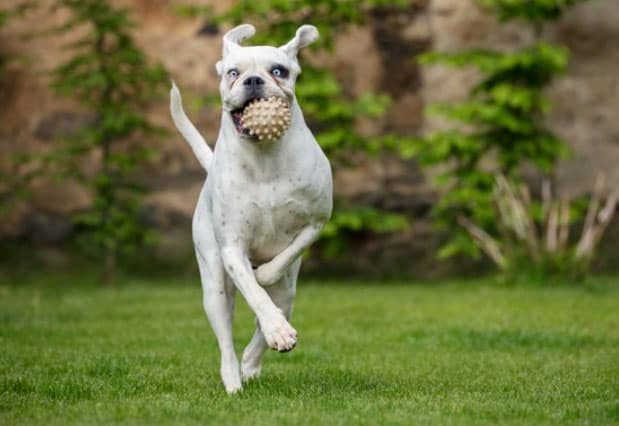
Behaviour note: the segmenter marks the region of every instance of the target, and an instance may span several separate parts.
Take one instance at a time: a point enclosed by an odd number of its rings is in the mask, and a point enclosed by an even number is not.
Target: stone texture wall
[[[455,50],[479,45],[510,49],[530,44],[535,37],[528,26],[519,23],[499,24],[472,0],[412,0],[409,9],[402,11],[386,8],[375,11],[366,26],[354,28],[340,36],[333,54],[317,53],[309,58],[334,71],[350,95],[371,91],[390,93],[394,102],[384,119],[359,121],[360,130],[369,134],[390,131],[406,134],[424,132],[445,125],[440,122],[423,119],[423,109],[426,103],[461,99],[475,79],[474,70],[456,71],[441,67],[419,68],[414,59],[414,55],[429,49]],[[619,11],[616,0],[592,0],[572,8],[560,21],[544,27],[543,37],[551,42],[564,44],[572,50],[569,71],[549,91],[554,106],[549,122],[572,146],[573,156],[560,164],[558,182],[563,192],[581,194],[590,190],[596,172],[604,172],[615,185],[619,184]],[[9,153],[16,150],[41,151],[52,149],[56,138],[88,123],[89,118],[73,101],[55,96],[48,89],[48,77],[45,72],[61,62],[68,54],[60,48],[72,35],[25,38],[33,31],[41,31],[63,21],[64,12],[39,9],[11,23],[0,32],[0,50],[15,57],[0,84],[2,118],[0,122],[0,167],[9,167]],[[387,238],[359,241],[359,249],[369,257],[379,257],[387,263],[408,265],[415,271],[433,269],[432,249],[441,237],[431,230],[426,215],[436,195],[414,162],[405,162],[392,158],[381,158],[358,169],[342,170],[337,175],[336,190],[340,195],[394,210],[407,212],[417,219],[409,231]],[[198,18],[192,19],[176,15],[172,9],[178,2],[163,0],[114,0],[115,4],[128,7],[139,26],[135,33],[137,41],[153,59],[162,62],[182,89],[187,106],[200,96],[218,92],[214,65],[220,56],[222,28],[218,29]],[[189,220],[204,176],[188,148],[171,126],[165,99],[150,110],[153,120],[171,129],[170,137],[146,142],[155,146],[160,153],[159,160],[140,178],[149,189],[147,218],[164,230],[164,250],[177,250],[188,242]],[[89,204],[89,192],[70,182],[37,181],[31,198],[12,207],[13,214],[0,222],[0,235],[4,238],[22,238],[52,243],[63,238],[71,230],[65,215]],[[218,132],[219,110],[210,108],[189,109],[192,118],[211,144]],[[222,12],[232,1],[195,1]],[[12,6],[13,0],[0,0],[0,8]]]
[[[572,51],[567,74],[556,81],[549,93],[552,104],[552,110],[549,120],[551,127],[570,144],[574,154],[561,163],[558,174],[558,182],[562,191],[574,195],[589,192],[598,171],[604,173],[614,185],[619,184],[619,126],[616,118],[619,113],[619,13],[616,0],[592,0],[571,8],[558,22],[545,25],[542,34],[544,40],[568,47]],[[431,22],[433,49],[454,50],[482,45],[508,50],[531,44],[536,39],[531,27],[520,23],[499,24],[471,0],[435,0],[430,3],[429,14]],[[454,71],[437,66],[424,69],[422,96],[425,102],[446,101],[463,97],[475,78],[474,71]],[[426,126],[432,128],[443,124],[427,122]]]

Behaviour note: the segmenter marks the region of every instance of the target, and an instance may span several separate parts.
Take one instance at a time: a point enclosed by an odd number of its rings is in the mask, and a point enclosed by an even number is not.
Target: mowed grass
[[[586,288],[499,287],[487,280],[479,282],[414,284],[300,282],[293,324],[301,337],[297,348],[289,354],[267,353],[261,379],[248,384],[241,394],[226,396],[219,380],[219,351],[201,308],[201,294],[198,282],[156,282],[125,280],[113,289],[101,289],[84,279],[63,281],[49,278],[18,285],[7,281],[0,284],[0,425],[178,424],[253,425],[541,424],[618,424],[619,416],[619,283],[609,279]],[[239,353],[252,333],[253,319],[243,302],[238,299],[235,339]]]

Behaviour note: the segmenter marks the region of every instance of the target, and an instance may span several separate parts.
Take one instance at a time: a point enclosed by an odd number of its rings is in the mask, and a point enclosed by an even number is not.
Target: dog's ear
[[[240,43],[254,35],[256,30],[254,26],[249,24],[243,24],[234,28],[226,33],[223,38],[223,55],[224,57],[233,50],[240,47]]]
[[[302,25],[296,32],[295,37],[286,44],[280,47],[291,59],[296,59],[298,52],[300,49],[309,45],[318,39],[319,33],[316,27],[312,25]]]

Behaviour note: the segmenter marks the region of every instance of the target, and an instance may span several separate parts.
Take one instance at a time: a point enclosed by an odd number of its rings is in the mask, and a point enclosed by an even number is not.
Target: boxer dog
[[[177,128],[189,144],[202,167],[209,173],[201,191],[193,217],[193,237],[203,291],[203,306],[217,339],[221,354],[221,375],[226,391],[231,394],[242,389],[242,383],[260,375],[262,355],[267,347],[283,353],[292,350],[297,342],[297,333],[290,323],[302,253],[316,238],[332,212],[332,176],[329,162],[307,126],[295,95],[295,81],[301,70],[297,57],[298,51],[318,38],[318,30],[312,25],[301,25],[293,39],[281,47],[265,46],[242,47],[239,43],[255,34],[254,26],[246,24],[232,29],[223,37],[223,57],[216,65],[217,74],[221,77],[220,92],[223,108],[220,130],[213,152],[184,113],[179,91],[173,82],[171,93],[171,114]],[[260,141],[244,128],[241,119],[243,108],[255,99],[278,97],[287,103],[291,112],[290,125],[280,138],[272,141]],[[240,365],[233,345],[232,324],[235,292],[237,288],[257,317],[255,333],[244,351]]]

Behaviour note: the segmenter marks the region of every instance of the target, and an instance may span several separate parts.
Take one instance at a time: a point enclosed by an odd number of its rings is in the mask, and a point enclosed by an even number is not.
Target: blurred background
[[[0,265],[3,274],[39,269],[55,271],[82,268],[96,270],[104,283],[113,283],[118,273],[196,275],[191,236],[191,216],[205,176],[186,144],[174,129],[168,111],[169,79],[174,79],[183,93],[186,111],[212,146],[219,130],[218,81],[214,65],[220,57],[222,34],[239,22],[254,23],[259,33],[246,44],[287,42],[301,23],[314,23],[321,32],[320,42],[300,54],[303,71],[296,88],[308,121],[334,168],[336,210],[320,241],[307,253],[306,275],[436,278],[498,272],[509,279],[582,279],[589,273],[616,274],[619,270],[619,220],[613,215],[619,184],[619,13],[615,0],[513,2],[505,0],[242,1],[92,0],[27,1],[1,0],[0,5],[0,91],[2,98],[0,129]]]

